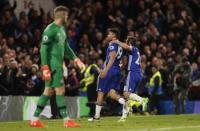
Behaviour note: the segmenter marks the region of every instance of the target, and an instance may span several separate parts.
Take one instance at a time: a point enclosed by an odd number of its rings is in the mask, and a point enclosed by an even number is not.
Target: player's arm
[[[85,66],[82,61],[78,58],[74,52],[70,47],[68,43],[66,43],[64,47],[64,51],[67,56],[71,61],[72,59],[77,66],[78,64],[78,66],[81,70],[81,72],[84,72],[85,68]]]
[[[132,46],[130,46],[125,43],[118,41],[117,40],[117,44],[123,48],[124,49],[130,51],[132,50]]]
[[[48,63],[48,54],[47,56],[48,52],[48,49],[51,43],[51,42],[53,35],[53,31],[49,29],[48,29],[44,31],[42,38],[40,51],[41,61],[41,68],[43,76],[43,79],[46,80],[50,80],[51,78],[51,73]]]
[[[66,54],[69,59],[74,61],[77,57],[78,58],[74,52],[70,47],[68,43],[66,43],[64,48],[65,56]]]
[[[47,55],[48,45],[46,44],[41,44],[40,52],[41,58],[41,63],[42,67],[43,65],[47,65]]]
[[[112,51],[109,55],[109,61],[105,69],[108,71],[110,69],[114,62],[116,57],[117,53],[116,51]]]
[[[103,78],[107,75],[107,73],[113,64],[115,60],[117,53],[116,51],[111,51],[113,52],[110,52],[109,56],[109,60],[107,65],[106,66],[100,73],[100,77]]]

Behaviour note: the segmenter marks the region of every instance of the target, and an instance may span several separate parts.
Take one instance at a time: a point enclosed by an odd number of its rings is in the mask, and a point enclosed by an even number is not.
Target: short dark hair
[[[109,28],[109,30],[107,31],[114,33],[117,38],[121,37],[120,36],[120,32],[118,28]]]
[[[127,36],[127,42],[130,43],[132,44],[130,45],[135,45],[137,38],[134,36]]]
[[[62,6],[57,6],[54,10],[54,14],[60,11],[70,12],[68,11],[70,10],[66,7],[61,5]]]

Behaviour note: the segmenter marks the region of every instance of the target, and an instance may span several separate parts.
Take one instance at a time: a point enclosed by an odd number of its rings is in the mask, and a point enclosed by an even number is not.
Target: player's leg
[[[63,76],[63,72],[62,68],[57,68],[59,69],[55,69],[54,73],[55,71],[55,73],[52,78],[53,80],[52,86],[55,87],[56,99],[56,103],[59,110],[60,114],[64,121],[64,126],[67,127],[79,127],[81,126],[74,121],[69,118],[67,114],[67,111],[64,98],[65,91],[64,84]]]
[[[135,101],[142,102],[143,100],[144,99],[135,93],[130,92],[126,91],[125,90],[123,94],[126,99],[129,99]]]
[[[142,109],[144,112],[147,111],[148,103],[149,99],[147,98],[140,97],[140,96],[134,93],[124,91],[126,92],[122,93],[125,95],[123,96],[129,100],[128,103],[128,104],[131,108],[134,104],[134,101],[137,101],[141,103],[142,107]]]
[[[89,122],[95,121],[99,121],[100,119],[100,114],[103,106],[104,96],[106,94],[100,91],[98,91],[97,98],[96,106],[95,111],[95,115],[91,118],[88,119]]]
[[[95,109],[95,113],[94,117],[88,119],[88,121],[96,121],[100,120],[100,116],[101,110],[103,106],[104,96],[107,91],[107,89],[105,88],[107,84],[108,81],[107,80],[109,79],[105,78],[98,78],[97,86],[97,90],[98,94],[97,95],[97,100]]]
[[[56,96],[56,103],[58,107],[60,114],[62,117],[64,121],[64,126],[67,127],[80,127],[80,125],[78,124],[73,120],[68,117],[67,112],[67,111],[64,98],[65,88],[63,87],[57,87],[55,88]]]
[[[141,77],[139,75],[137,78],[137,75],[130,71],[129,72],[127,78],[125,87],[124,88],[124,92],[123,94],[126,99],[134,101],[137,101],[141,103],[143,108],[143,111],[146,111],[147,109],[148,98],[144,98],[140,96],[135,93],[134,93],[139,85],[141,81]],[[131,101],[127,102],[130,104],[131,107]]]
[[[104,93],[99,91],[98,94],[97,99],[95,112],[95,116],[93,116],[97,119],[101,118],[100,117],[100,115],[103,103],[104,99],[104,95],[106,95]]]
[[[119,95],[116,91],[117,90],[111,89],[108,94],[109,97],[114,100],[118,101],[120,104],[125,105],[125,101],[126,102],[124,98]]]
[[[132,92],[135,92],[138,85],[140,81],[141,80],[137,80],[135,77],[137,76],[131,71],[129,71],[126,81],[126,84],[124,88],[124,92],[123,94],[125,98],[138,101],[141,102],[142,102],[143,98],[138,95]]]
[[[126,104],[126,100],[117,93],[117,92],[115,91],[120,89],[120,78],[121,80],[120,72],[116,71],[118,72],[116,74],[115,70],[111,77],[109,81],[109,84],[106,85],[110,88],[108,89],[110,89],[108,94],[110,97],[112,99],[117,101],[121,104],[122,104],[123,109],[122,113],[123,111],[122,116],[123,116],[122,118],[123,120],[121,121],[125,121],[124,119],[127,115],[128,112],[127,111],[125,104]]]
[[[66,106],[65,103],[64,98],[65,88],[63,87],[57,87],[55,88],[56,96],[56,103],[59,110],[60,114],[63,119],[67,118]]]
[[[124,122],[127,117],[128,113],[128,109],[126,107],[126,100],[117,93],[115,89],[111,89],[108,94],[110,98],[117,101],[121,104],[123,108],[122,109],[122,116],[120,120],[118,121],[120,122]]]
[[[38,101],[36,109],[34,113],[34,117],[33,118],[30,122],[30,124],[29,122],[30,126],[37,127],[42,127],[45,125],[39,120],[39,116],[43,110],[46,105],[47,101],[48,101],[50,96],[52,96],[53,92],[54,94],[53,89],[46,87],[44,90],[43,94],[41,95]]]
[[[110,96],[110,98],[119,102],[120,104],[125,105],[125,99],[119,95],[116,91],[117,90],[121,89],[120,88],[120,83],[121,77],[120,72],[116,72],[118,73],[113,73],[108,81],[109,81],[107,85],[106,85],[108,88],[109,89],[108,96]]]

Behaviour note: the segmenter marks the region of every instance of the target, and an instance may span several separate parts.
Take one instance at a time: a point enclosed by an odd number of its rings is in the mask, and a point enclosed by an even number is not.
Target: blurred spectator
[[[197,63],[192,63],[192,73],[191,80],[194,81],[200,78],[200,69],[198,67]]]
[[[64,93],[68,96],[78,96],[79,94],[80,82],[79,78],[80,80],[79,76],[81,76],[77,73],[79,73],[77,69],[76,68],[72,66],[73,67],[69,67],[69,71],[67,79],[65,81],[66,87],[65,85],[66,92]]]
[[[43,89],[44,83],[42,79],[41,72],[39,72],[39,66],[37,64],[33,64],[31,68],[31,74],[29,74],[28,79],[26,83],[26,87],[27,87],[25,90],[25,94],[27,95],[36,96],[34,95],[38,96],[42,93]]]
[[[178,114],[185,113],[185,105],[188,93],[188,90],[190,86],[191,82],[191,75],[192,71],[191,66],[189,62],[185,56],[184,58],[183,58],[181,63],[176,65],[174,71],[174,98],[175,110],[176,114]]]
[[[97,61],[97,59],[105,58],[106,48],[105,39],[107,28],[111,26],[116,26],[121,30],[120,39],[123,40],[128,35],[138,34],[139,39],[137,45],[141,52],[142,62],[142,67],[145,78],[144,87],[151,76],[151,68],[156,66],[161,73],[163,80],[163,94],[171,100],[171,94],[173,94],[173,76],[172,72],[176,64],[180,64],[181,58],[186,57],[192,65],[193,70],[191,78],[193,80],[197,80],[200,67],[200,29],[200,16],[198,12],[200,12],[200,2],[197,0],[184,0],[180,1],[166,0],[161,1],[151,0],[107,0],[109,1],[101,0],[96,1],[86,0],[77,0],[75,1],[54,1],[58,4],[69,5],[70,11],[69,21],[66,26],[67,26],[68,41],[70,45],[83,60],[85,64],[89,64],[91,60]],[[4,95],[12,94],[25,95],[35,95],[40,93],[40,90],[37,91],[38,87],[43,87],[40,76],[38,69],[35,74],[35,67],[40,65],[39,53],[41,34],[43,30],[52,20],[50,12],[45,13],[41,5],[39,5],[40,10],[38,11],[32,7],[27,13],[22,11],[17,18],[14,11],[17,6],[17,2],[14,2],[13,8],[8,3],[0,5],[2,7],[0,10],[0,66],[0,89]],[[74,73],[71,72],[72,68],[69,70],[70,74],[69,78],[76,82],[72,84],[78,85],[73,74],[79,73],[73,69]],[[71,85],[70,81],[66,82]]]
[[[89,116],[94,116],[95,112],[95,108],[97,96],[97,94],[96,90],[98,77],[100,69],[100,68],[103,64],[103,60],[102,59],[98,59],[96,63],[98,64],[89,64],[85,71],[83,79],[81,81],[81,85],[83,89],[82,90],[83,92],[87,92],[87,95],[88,101],[87,105],[90,109]]]
[[[152,68],[152,75],[149,82],[149,87],[150,103],[150,112],[153,114],[157,114],[161,113],[158,111],[160,111],[159,107],[160,99],[161,95],[163,94],[162,89],[163,80],[160,72],[158,69],[158,67],[154,66]]]

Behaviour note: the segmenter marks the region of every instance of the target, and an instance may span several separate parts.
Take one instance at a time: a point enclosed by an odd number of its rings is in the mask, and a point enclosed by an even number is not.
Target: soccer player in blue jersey
[[[98,94],[96,108],[95,112],[95,116],[92,118],[88,119],[88,121],[98,121],[100,118],[100,114],[102,107],[104,99],[104,96],[107,94],[110,98],[115,100],[117,101],[124,106],[125,104],[125,99],[118,94],[117,95],[116,89],[117,91],[120,87],[120,61],[123,55],[123,49],[116,43],[112,41],[118,41],[119,32],[116,28],[112,28],[108,30],[107,40],[110,41],[108,46],[106,55],[106,59],[101,69],[100,74],[98,80],[97,90]]]
[[[137,101],[141,102],[143,110],[144,111],[148,110],[147,109],[148,98],[143,98],[139,96],[135,93],[138,86],[141,81],[142,77],[141,65],[140,54],[139,49],[135,46],[136,42],[136,37],[128,36],[126,42],[127,43],[123,43],[119,41],[117,43],[119,46],[128,51],[128,74],[126,79],[126,83],[124,87],[124,92],[123,94],[126,99],[131,100]],[[119,120],[124,121],[127,116],[127,113],[123,113],[122,118]],[[123,112],[125,111],[124,109]]]

